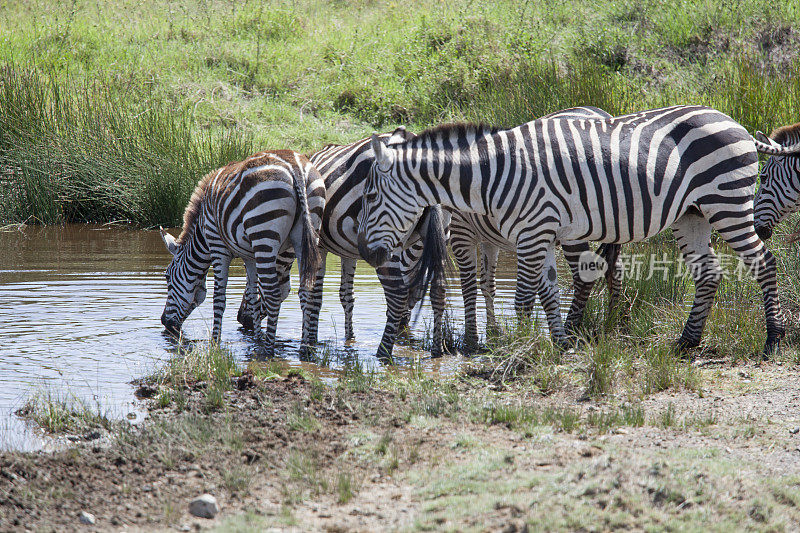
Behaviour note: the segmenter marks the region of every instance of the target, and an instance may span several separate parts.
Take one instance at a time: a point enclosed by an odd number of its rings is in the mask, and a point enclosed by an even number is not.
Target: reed
[[[142,226],[179,224],[188,197],[198,179],[209,170],[245,156],[253,150],[251,137],[232,128],[205,131],[195,127],[189,110],[146,92],[144,97],[122,89],[109,80],[91,81],[59,77],[52,71],[7,64],[0,72],[0,168],[4,169],[4,185],[0,190],[0,219],[12,222],[27,221],[49,224],[54,223],[123,221]]]

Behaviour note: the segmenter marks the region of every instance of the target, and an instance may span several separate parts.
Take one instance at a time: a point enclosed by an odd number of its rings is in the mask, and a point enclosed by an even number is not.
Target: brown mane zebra
[[[318,231],[325,202],[324,183],[319,173],[304,155],[288,150],[259,152],[242,161],[229,164],[206,175],[198,184],[185,211],[183,229],[177,240],[161,229],[162,238],[173,258],[166,270],[168,295],[161,322],[169,332],[177,333],[188,315],[205,299],[205,276],[212,265],[214,272],[214,314],[212,341],[219,341],[224,310],[229,266],[233,257],[243,257],[247,268],[254,275],[261,295],[259,315],[267,317],[265,341],[269,350],[274,349],[275,333],[280,305],[288,292],[288,271],[292,261],[278,261],[279,254],[291,248],[297,256],[300,269],[300,300],[306,326],[307,320],[306,291],[313,283],[320,259],[317,247]],[[308,342],[309,333],[304,326],[303,341]]]
[[[715,229],[754,274],[763,291],[767,331],[765,354],[776,351],[785,332],[784,319],[777,296],[775,260],[754,230],[753,201],[757,171],[756,143],[743,127],[719,111],[701,106],[677,106],[603,119],[571,118],[545,118],[506,131],[472,125],[449,125],[428,130],[410,141],[386,147],[377,137],[371,141],[376,157],[364,197],[364,213],[359,233],[363,253],[373,265],[380,265],[427,205],[440,204],[446,208],[492,217],[504,238],[516,244],[518,265],[515,304],[519,316],[530,315],[537,292],[546,313],[553,341],[562,346],[569,345],[560,314],[554,250],[555,242],[589,240],[618,244],[643,240],[671,227],[686,262],[691,265],[696,288],[693,306],[677,346],[685,348],[697,346],[722,275],[719,263],[711,247],[711,232]]]

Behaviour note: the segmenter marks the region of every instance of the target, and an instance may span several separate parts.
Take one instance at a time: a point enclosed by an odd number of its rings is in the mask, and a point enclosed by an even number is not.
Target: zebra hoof
[[[381,346],[378,350],[376,354],[376,358],[380,361],[384,363],[392,363],[392,350],[388,350]]]
[[[501,336],[503,332],[499,325],[495,324],[490,324],[492,325],[487,325],[486,334],[488,338],[496,338]]]
[[[554,344],[559,352],[565,352],[575,348],[576,342],[574,338],[564,338],[562,339],[554,340]]]
[[[462,352],[469,354],[477,352],[480,348],[479,340],[477,335],[468,335],[470,336],[465,336],[462,342]]]
[[[303,344],[299,349],[298,357],[302,361],[307,361],[314,362],[316,351],[315,347],[311,345],[307,344]]]
[[[237,320],[245,331],[253,331],[254,327],[254,322],[253,317],[248,314],[249,313],[244,313],[240,311],[237,316]]]
[[[762,355],[762,360],[768,360],[780,354],[780,338],[776,338],[774,339],[768,339],[765,345]]]
[[[688,361],[692,361],[693,359],[689,352],[696,348],[700,345],[700,339],[689,339],[682,337],[674,343],[674,348],[681,360]]]

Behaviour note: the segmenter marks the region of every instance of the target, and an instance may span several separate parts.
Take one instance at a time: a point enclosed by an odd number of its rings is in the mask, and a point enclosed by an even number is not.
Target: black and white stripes
[[[317,248],[317,233],[325,203],[325,191],[321,176],[305,156],[288,150],[259,152],[243,161],[230,164],[209,174],[199,182],[186,209],[183,230],[177,240],[162,230],[162,237],[173,258],[166,271],[168,295],[161,321],[169,332],[177,333],[185,319],[204,298],[206,273],[213,265],[214,275],[214,316],[212,340],[219,341],[229,266],[233,257],[242,257],[250,274],[256,278],[261,309],[255,309],[252,321],[259,323],[263,315],[267,317],[265,339],[268,349],[273,348],[280,304],[288,292],[288,271],[292,261],[278,261],[279,253],[291,250],[297,255],[301,274],[300,299],[306,315],[306,291],[313,283],[319,260]],[[304,327],[303,342],[308,342],[308,332]]]
[[[314,285],[308,297],[306,319],[307,341],[312,344],[317,342],[319,318],[322,302],[326,259],[329,252],[341,257],[341,281],[339,293],[345,316],[345,340],[352,340],[354,336],[352,321],[354,301],[353,282],[357,260],[361,259],[357,245],[357,221],[361,211],[364,186],[374,159],[368,137],[347,145],[328,145],[310,156],[310,161],[319,171],[324,181],[327,198],[321,223],[320,238],[321,262]],[[444,249],[446,237],[440,224],[429,224],[432,217],[438,216],[438,208],[432,208],[411,231],[399,248],[413,246],[414,250],[402,258],[395,254],[385,265],[377,269],[377,276],[383,288],[387,304],[386,323],[377,356],[384,359],[391,356],[396,337],[408,322],[409,307],[408,294],[416,279],[414,275],[423,253],[423,246],[429,252],[440,250],[434,261],[444,262],[444,257],[440,252]],[[444,285],[437,279],[431,286],[431,298],[434,314],[432,355],[442,355],[442,319],[445,304]],[[240,323],[250,326],[248,309],[257,301],[253,277],[248,274],[248,287],[239,312]],[[404,141],[411,136],[403,127],[379,136],[390,144]]]
[[[788,215],[800,209],[800,123],[780,128],[772,133],[771,138],[767,138],[758,132],[756,136],[764,145],[757,145],[758,150],[772,155],[763,166],[760,175],[761,185],[755,198],[755,230],[762,239],[768,239],[772,234],[774,227]]]
[[[450,125],[434,128],[405,143],[388,146],[373,137],[376,161],[366,190],[360,232],[369,260],[375,265],[397,246],[427,205],[441,204],[450,209],[491,217],[503,238],[515,244],[518,258],[516,305],[519,314],[528,315],[538,292],[555,342],[567,342],[558,306],[559,296],[555,273],[554,243],[590,240],[612,243],[641,241],[671,227],[687,262],[691,263],[697,289],[694,304],[679,343],[684,348],[697,345],[721,276],[719,263],[711,247],[710,236],[714,228],[755,274],[763,290],[767,329],[766,351],[776,350],[785,328],[777,296],[774,259],[753,230],[753,199],[757,169],[756,146],[752,137],[737,123],[716,110],[700,106],[677,106],[610,118],[543,118],[506,131],[471,125]]]

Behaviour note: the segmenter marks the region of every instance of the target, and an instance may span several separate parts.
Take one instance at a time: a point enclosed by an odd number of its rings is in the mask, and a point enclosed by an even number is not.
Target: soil
[[[734,523],[755,529],[799,530],[800,508],[800,370],[777,363],[703,369],[702,391],[665,391],[639,400],[647,420],[644,425],[613,424],[605,429],[586,423],[573,430],[546,424],[495,423],[475,415],[488,406],[513,405],[576,410],[582,419],[629,404],[631,399],[612,397],[586,402],[576,387],[542,397],[524,380],[502,386],[462,376],[441,387],[429,381],[355,388],[323,386],[299,377],[260,381],[245,373],[225,395],[225,407],[208,412],[202,384],[189,388],[184,408],[158,408],[155,398],[146,400],[151,413],[143,426],[124,430],[112,437],[77,445],[55,453],[0,453],[0,530],[99,531],[220,528],[224,530],[365,531],[432,529],[492,531],[557,530],[595,530],[686,527],[723,530]],[[222,512],[212,520],[191,517],[187,502],[203,493],[214,494]],[[97,523],[89,527],[78,520],[82,510],[94,514]],[[659,423],[671,411],[674,421]]]

